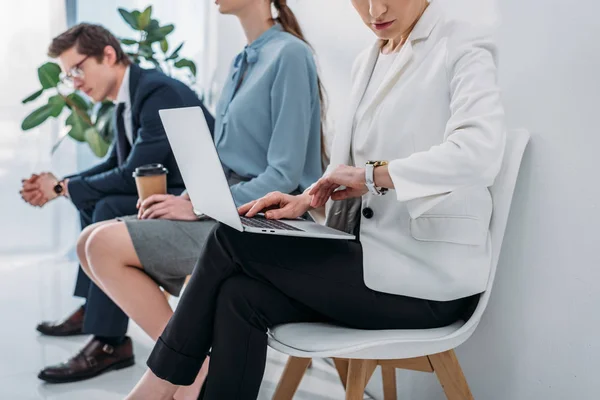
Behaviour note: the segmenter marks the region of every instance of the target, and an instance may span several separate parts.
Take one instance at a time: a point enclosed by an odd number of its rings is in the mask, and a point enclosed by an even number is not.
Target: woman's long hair
[[[287,0],[271,0],[274,6],[278,12],[278,16],[275,20],[281,25],[284,30],[306,43],[312,48],[304,36],[304,35],[296,17],[292,11],[287,5]],[[317,76],[318,82],[319,97],[321,106],[321,143],[322,163],[324,168],[328,162],[328,156],[326,150],[326,145],[324,132],[325,128],[326,112],[326,95],[324,87],[319,76]]]

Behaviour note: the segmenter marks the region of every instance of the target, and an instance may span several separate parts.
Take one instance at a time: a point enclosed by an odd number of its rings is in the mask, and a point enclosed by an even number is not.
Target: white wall
[[[495,24],[502,20],[498,33],[501,54],[500,76],[509,123],[513,127],[525,127],[533,131],[533,139],[523,166],[497,276],[496,285],[488,311],[473,338],[458,350],[459,357],[476,398],[486,400],[529,400],[596,399],[600,390],[600,380],[595,377],[599,355],[600,306],[600,254],[597,250],[600,240],[600,177],[600,161],[596,155],[600,148],[599,122],[600,109],[600,56],[596,39],[600,36],[600,26],[597,22],[600,6],[595,0],[568,2],[561,0],[443,0],[455,15]],[[317,52],[318,59],[331,101],[331,119],[335,122],[341,118],[350,84],[349,75],[352,60],[359,50],[368,43],[371,36],[354,15],[349,0],[298,0],[290,1]],[[403,371],[398,374],[399,398],[410,400],[444,399],[443,394],[434,376]],[[221,54],[232,54],[240,49],[239,31],[222,28],[219,42]],[[382,399],[378,375],[369,386],[371,393]]]

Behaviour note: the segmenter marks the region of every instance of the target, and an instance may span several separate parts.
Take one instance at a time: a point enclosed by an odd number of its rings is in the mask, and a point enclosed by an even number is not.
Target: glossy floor
[[[34,329],[39,320],[55,320],[74,310],[81,302],[71,297],[76,265],[72,262],[61,260],[21,257],[0,258],[0,400],[32,400],[36,399],[57,400],[112,400],[123,399],[145,371],[145,361],[154,343],[134,324],[130,324],[129,335],[133,338],[137,363],[134,367],[106,374],[94,379],[78,383],[59,385],[44,384],[36,378],[39,369],[63,361],[77,352],[88,339],[84,337],[63,339],[41,337]],[[344,398],[344,392],[334,369],[323,360],[316,360],[303,380],[296,398],[303,400],[332,400]],[[264,400],[271,398],[287,357],[271,350],[259,399]]]

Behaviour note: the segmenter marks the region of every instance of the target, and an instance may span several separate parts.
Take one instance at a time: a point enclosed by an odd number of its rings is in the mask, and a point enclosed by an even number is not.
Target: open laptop
[[[211,135],[203,113],[199,107],[160,110],[159,114],[181,173],[193,206],[196,211],[227,225],[239,231],[275,235],[352,240],[354,236],[313,222],[301,219],[280,221],[268,220],[261,215],[251,219],[239,216]]]

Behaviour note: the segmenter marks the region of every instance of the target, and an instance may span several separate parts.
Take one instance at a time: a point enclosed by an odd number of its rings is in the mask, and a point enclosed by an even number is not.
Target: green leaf
[[[71,137],[75,140],[81,142],[85,142],[85,131],[90,127],[80,115],[74,111],[73,111],[66,121],[66,126],[72,126],[68,134]]]
[[[151,21],[152,10],[152,6],[148,6],[140,15],[137,20],[139,29],[144,30],[148,27]]]
[[[150,32],[149,33],[146,39],[146,42],[151,43],[157,42],[162,40],[168,35],[175,29],[174,25],[170,24],[159,28]]]
[[[63,110],[66,105],[66,101],[64,99],[61,95],[55,95],[51,97],[50,97],[48,101],[48,104],[52,106],[51,112],[51,116],[56,118],[57,117],[61,114]]]
[[[131,13],[122,8],[119,8],[118,11],[124,20],[129,26],[135,30],[139,30],[137,17],[136,17]]]
[[[50,117],[52,113],[53,107],[51,104],[47,104],[37,109],[27,116],[23,121],[21,126],[22,130],[26,131],[34,128],[40,125],[46,121]]]
[[[97,130],[93,126],[85,131],[85,140],[89,145],[94,154],[98,157],[103,157],[107,154],[110,144],[103,140]]]
[[[160,42],[161,50],[164,52],[162,53],[166,53],[169,49],[169,44],[167,40],[165,39],[164,39]]]
[[[72,103],[79,109],[83,111],[88,111],[90,107],[90,104],[79,94],[75,92],[67,96],[67,97],[70,101]]]
[[[140,43],[137,40],[125,38],[121,38],[120,40],[123,45],[134,45]]]
[[[150,45],[145,44],[140,46],[138,50],[138,54],[142,57],[147,58],[152,58],[153,56],[153,51]]]
[[[179,53],[184,45],[185,42],[182,42],[171,54],[166,60],[169,61],[169,60],[173,60],[179,57]]]
[[[44,89],[56,88],[60,80],[61,69],[59,65],[53,62],[49,62],[44,64],[38,68],[38,74],[39,80],[42,85]]]
[[[192,61],[187,59],[180,59],[173,65],[177,68],[189,68],[193,76],[195,77],[197,72],[196,64]]]
[[[160,26],[159,21],[155,19],[151,19],[151,20],[148,26],[145,30],[149,33],[159,28]]]
[[[104,102],[99,105],[95,111],[93,121],[95,121],[94,125],[97,131],[104,140],[109,143],[113,142],[114,134],[114,104],[111,102]]]
[[[22,104],[26,104],[32,101],[37,99],[43,93],[45,89],[44,90],[43,88],[38,91],[34,93],[28,97],[26,99],[22,100]]]

